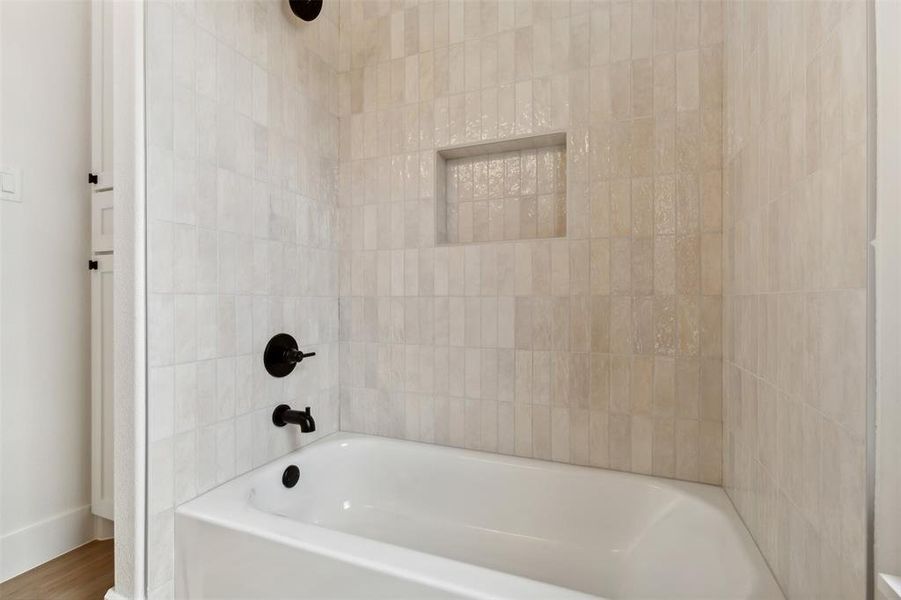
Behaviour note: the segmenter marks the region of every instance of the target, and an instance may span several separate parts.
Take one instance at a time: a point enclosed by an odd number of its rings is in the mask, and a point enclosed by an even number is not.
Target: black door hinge
[[[99,180],[98,175],[91,173],[89,173],[88,180],[90,184],[97,184]]]
[[[99,266],[98,261],[94,260],[89,260],[88,263],[88,269],[91,270],[97,270]]]

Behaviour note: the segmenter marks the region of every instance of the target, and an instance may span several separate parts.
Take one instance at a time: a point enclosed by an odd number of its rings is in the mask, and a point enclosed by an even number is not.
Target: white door
[[[91,270],[91,349],[92,385],[92,512],[96,515],[112,520],[113,516],[113,354],[113,257],[109,255],[96,256],[96,269]]]
[[[112,64],[112,3],[107,0],[92,0],[92,33],[91,96],[92,151],[91,156],[91,175],[97,177],[93,187],[95,191],[107,189],[113,187],[113,168],[112,164],[113,148],[113,120],[112,101],[113,95]]]
[[[113,313],[113,199],[113,98],[112,63],[113,38],[112,3],[108,0],[92,0],[91,25],[92,54],[91,71],[91,246],[96,267],[91,273],[91,317],[92,439],[92,513],[113,520],[113,333],[112,329]]]

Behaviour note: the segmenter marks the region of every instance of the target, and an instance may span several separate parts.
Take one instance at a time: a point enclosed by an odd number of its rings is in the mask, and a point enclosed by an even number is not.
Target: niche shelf
[[[561,237],[566,236],[566,133],[560,132],[479,144],[439,149],[436,154],[436,214],[437,240],[439,244],[454,244]]]

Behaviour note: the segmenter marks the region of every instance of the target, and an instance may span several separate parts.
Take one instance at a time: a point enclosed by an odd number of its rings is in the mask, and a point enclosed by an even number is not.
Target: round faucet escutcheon
[[[294,337],[286,333],[279,333],[271,338],[265,349],[263,359],[265,367],[268,373],[275,377],[285,377],[293,371],[297,364],[306,358],[316,356],[315,352],[306,353],[299,350],[298,345]]]

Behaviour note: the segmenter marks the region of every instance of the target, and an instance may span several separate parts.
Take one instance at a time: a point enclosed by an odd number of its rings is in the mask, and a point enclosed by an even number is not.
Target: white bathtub
[[[176,519],[176,592],[179,598],[343,598],[375,597],[562,598],[677,599],[779,599],[783,597],[758,551],[721,488],[710,486],[360,435],[336,434],[232,481],[178,508]],[[282,471],[292,463],[300,468],[300,482],[290,490],[282,485]]]

